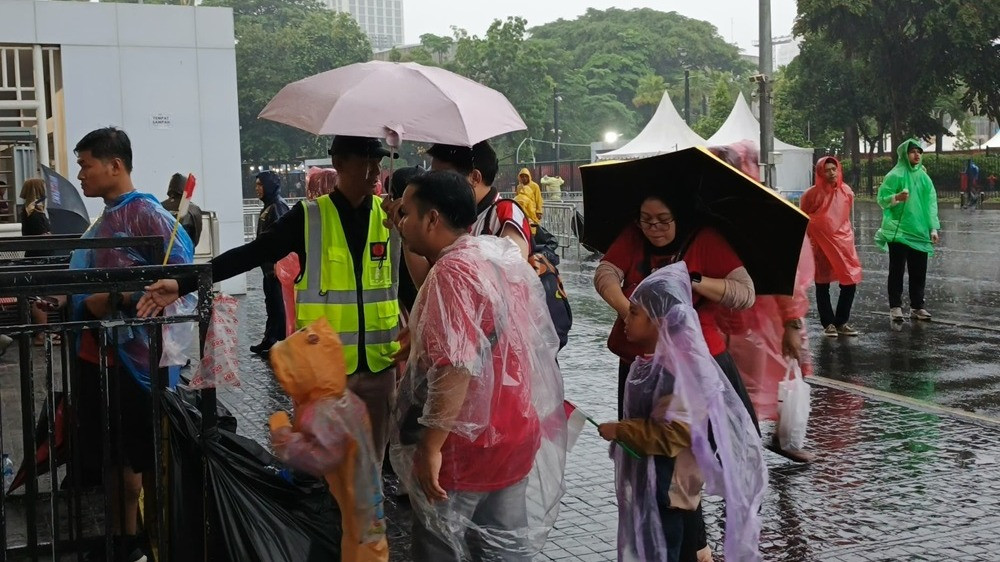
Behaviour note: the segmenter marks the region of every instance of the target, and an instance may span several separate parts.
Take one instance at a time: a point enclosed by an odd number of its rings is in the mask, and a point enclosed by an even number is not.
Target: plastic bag
[[[291,253],[275,263],[274,267],[275,273],[281,285],[283,301],[285,311],[286,337],[296,331],[295,296],[295,281],[300,273],[300,264],[298,254]]]
[[[228,295],[219,294],[214,298],[210,323],[205,343],[204,355],[192,380],[188,387],[194,389],[229,387],[239,387],[237,350],[238,338],[237,299]]]
[[[797,362],[790,361],[786,371],[785,380],[778,384],[778,411],[777,434],[782,449],[789,451],[803,449],[810,410],[810,386],[802,378],[801,370]]]

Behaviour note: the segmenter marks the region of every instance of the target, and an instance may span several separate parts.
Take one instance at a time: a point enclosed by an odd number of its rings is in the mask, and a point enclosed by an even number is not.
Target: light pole
[[[759,86],[760,100],[760,122],[761,128],[760,155],[763,172],[763,182],[765,186],[773,189],[778,185],[773,160],[773,114],[771,102],[771,87],[770,80],[773,69],[772,64],[771,13],[770,0],[759,0],[759,74],[755,79]]]
[[[558,163],[560,160],[560,155],[561,131],[559,127],[559,104],[562,100],[561,94],[556,90],[554,88],[553,97],[553,118],[555,145],[555,151],[556,173],[558,176]]]
[[[690,127],[691,121],[691,117],[690,113],[691,109],[690,102],[690,73],[689,69],[685,69],[684,73],[685,87],[685,101],[684,105],[685,113],[685,121]]]

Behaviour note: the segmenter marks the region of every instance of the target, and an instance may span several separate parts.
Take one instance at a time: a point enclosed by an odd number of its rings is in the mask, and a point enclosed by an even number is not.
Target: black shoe
[[[136,536],[115,536],[113,539],[113,545],[114,555],[112,559],[116,562],[148,562],[149,558],[137,545],[138,541]],[[106,561],[106,552],[103,540],[100,544],[84,554],[83,560],[89,562]]]
[[[276,342],[268,340],[264,340],[259,344],[255,345],[251,345],[249,349],[252,353],[259,354],[264,354],[268,353],[270,349]]]

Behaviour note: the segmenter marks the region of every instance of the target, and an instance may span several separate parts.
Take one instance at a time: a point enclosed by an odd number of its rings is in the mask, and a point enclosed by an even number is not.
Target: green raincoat
[[[911,165],[908,159],[908,150],[911,145],[919,146],[917,139],[911,139],[902,143],[897,149],[898,161],[896,165],[886,176],[878,191],[877,200],[883,211],[883,219],[881,227],[875,235],[875,243],[882,252],[887,252],[889,242],[902,243],[914,249],[933,256],[934,248],[930,238],[931,231],[940,229],[936,190],[922,163],[915,166]],[[893,205],[893,196],[905,190],[910,193],[907,201]]]

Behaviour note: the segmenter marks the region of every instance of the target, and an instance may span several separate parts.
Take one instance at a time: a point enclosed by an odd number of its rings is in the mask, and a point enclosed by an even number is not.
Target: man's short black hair
[[[80,140],[74,149],[76,155],[86,150],[95,158],[105,161],[115,158],[121,159],[127,171],[131,173],[133,165],[133,157],[130,139],[124,131],[115,127],[107,127],[92,131]]]
[[[423,174],[424,170],[416,166],[399,168],[393,173],[390,180],[389,193],[390,197],[394,199],[401,198],[407,185],[411,183],[412,179]]]
[[[491,186],[499,170],[497,155],[487,141],[482,141],[471,147],[440,144],[434,144],[426,153],[434,158],[450,164],[460,173],[467,176],[475,169],[479,171],[485,185]]]
[[[431,209],[437,210],[447,223],[456,230],[466,230],[477,220],[476,205],[474,195],[467,178],[453,171],[436,171],[414,177],[409,180],[409,185],[419,213],[422,217]]]

